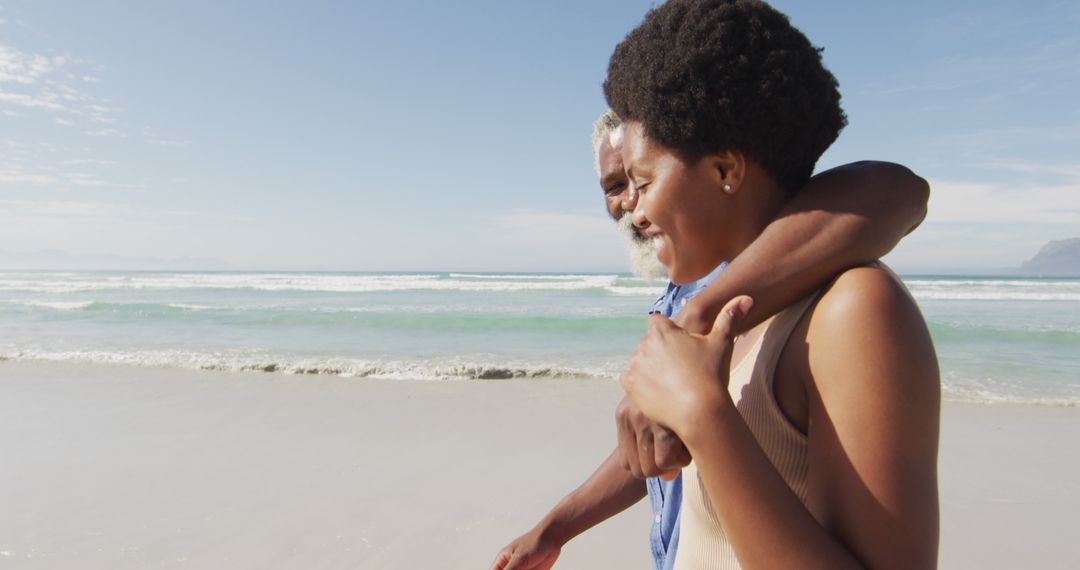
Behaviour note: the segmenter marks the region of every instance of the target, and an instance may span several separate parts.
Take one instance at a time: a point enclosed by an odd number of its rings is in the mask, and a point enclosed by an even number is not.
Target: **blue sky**
[[[613,46],[643,17],[651,2],[289,2],[0,0],[0,265],[25,265],[34,260],[75,265],[200,266],[245,269],[567,271],[625,271],[624,249],[604,213],[593,170],[589,138],[592,120],[605,109],[600,87]],[[903,162],[933,183],[929,219],[887,259],[902,272],[966,271],[1016,267],[1047,241],[1080,235],[1080,3],[976,1],[883,3],[775,1],[818,46],[841,85],[850,125],[818,164],[821,169],[864,158]]]

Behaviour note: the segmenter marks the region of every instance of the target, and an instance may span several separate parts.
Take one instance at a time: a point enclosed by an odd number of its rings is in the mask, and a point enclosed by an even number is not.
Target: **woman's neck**
[[[768,176],[761,172],[754,176],[748,176],[740,193],[745,201],[740,217],[740,222],[733,230],[735,234],[733,241],[735,254],[730,257],[729,262],[753,243],[778,216],[790,198],[789,194]]]

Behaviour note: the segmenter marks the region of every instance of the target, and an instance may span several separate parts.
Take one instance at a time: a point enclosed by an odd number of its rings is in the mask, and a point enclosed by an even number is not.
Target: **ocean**
[[[135,272],[0,272],[0,360],[60,361],[182,367],[200,369],[433,380],[470,379],[616,377],[645,329],[645,314],[665,284],[613,274]],[[1009,402],[1072,406],[1080,404],[1080,279],[946,276],[904,276],[928,321],[940,361],[946,399],[989,403]]]

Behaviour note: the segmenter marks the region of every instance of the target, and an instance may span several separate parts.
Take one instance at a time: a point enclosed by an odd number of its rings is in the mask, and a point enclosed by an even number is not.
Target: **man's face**
[[[598,159],[600,170],[600,182],[609,215],[615,220],[620,231],[628,241],[628,246],[632,272],[637,276],[649,279],[663,278],[667,275],[665,268],[656,255],[659,247],[658,242],[642,235],[632,222],[632,213],[636,205],[636,193],[629,184],[620,153],[621,128],[605,139],[598,150]]]
[[[604,137],[598,152],[598,160],[600,171],[600,185],[604,194],[607,210],[613,220],[618,221],[627,213],[633,210],[633,198],[619,150],[612,142],[612,136]]]

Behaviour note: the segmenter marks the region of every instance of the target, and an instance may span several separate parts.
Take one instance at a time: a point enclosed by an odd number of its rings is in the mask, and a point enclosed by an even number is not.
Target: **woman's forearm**
[[[742,567],[748,570],[786,568],[841,570],[863,568],[859,561],[816,520],[785,482],[762,450],[733,403],[729,398],[689,423],[697,427],[681,435],[692,455],[712,508],[732,545]]]

